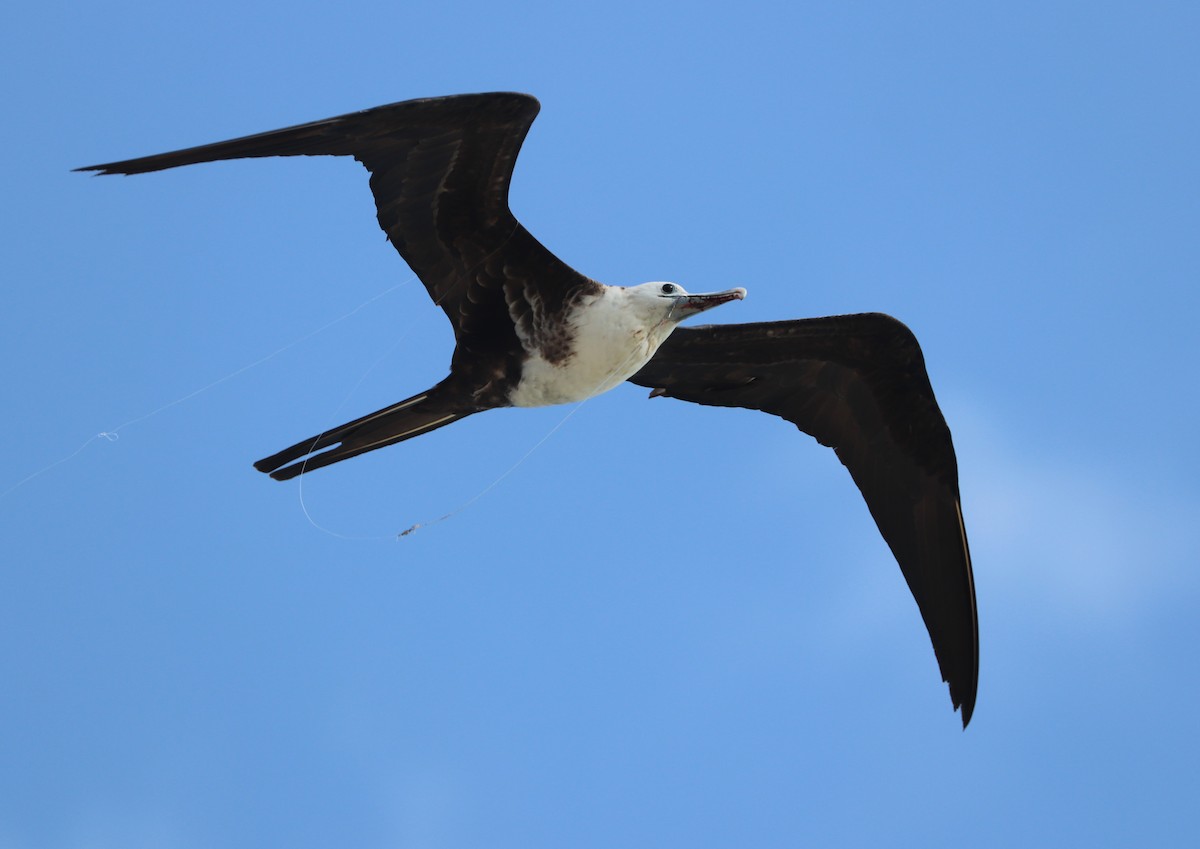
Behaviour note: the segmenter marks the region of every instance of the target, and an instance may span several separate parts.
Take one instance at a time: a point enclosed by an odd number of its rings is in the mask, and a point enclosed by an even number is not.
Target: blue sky
[[[9,448],[0,461],[0,520],[8,552],[0,583],[0,847],[529,847],[1185,844],[1196,839],[1200,522],[1195,288],[1200,281],[1200,11],[1191,3],[781,3],[705,9],[694,4],[214,3],[27,4],[9,11],[0,58],[6,92],[3,254],[7,297],[0,324]],[[769,416],[654,400],[628,385],[578,408],[494,412],[285,485],[265,479],[249,463],[300,438],[428,387],[446,373],[450,327],[376,229],[364,173],[351,161],[253,161],[119,179],[70,174],[69,168],[228,138],[412,97],[487,90],[530,91],[544,104],[517,169],[511,204],[527,227],[572,266],[609,284],[671,278],[696,291],[745,285],[750,298],[712,314],[722,323],[884,310],[915,330],[956,442],[979,597],[983,665],[975,720],[961,732],[914,605],[852,482],[830,452]],[[451,518],[397,541],[397,532],[469,503]]]

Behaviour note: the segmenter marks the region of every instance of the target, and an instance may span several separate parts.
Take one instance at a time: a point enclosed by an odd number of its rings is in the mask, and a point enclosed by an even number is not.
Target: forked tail
[[[474,407],[463,409],[462,398],[456,393],[443,391],[443,383],[427,391],[355,420],[321,433],[254,463],[255,468],[277,480],[287,480],[319,468],[432,431],[479,411]]]

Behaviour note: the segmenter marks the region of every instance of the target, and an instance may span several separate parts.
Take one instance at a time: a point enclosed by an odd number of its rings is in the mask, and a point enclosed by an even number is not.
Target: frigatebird
[[[505,406],[536,406],[580,401],[628,381],[653,389],[650,394],[715,406],[753,408],[784,418],[834,450],[856,483],[909,585],[929,632],[944,681],[965,728],[974,710],[978,676],[978,631],[972,568],[960,504],[956,458],[949,430],[935,399],[917,340],[900,321],[878,313],[763,323],[678,327],[680,320],[746,295],[742,288],[690,295],[677,283],[657,282],[628,287],[603,285],[575,271],[538,242],[511,213],[507,198],[517,155],[540,106],[535,97],[512,93],[491,93],[412,100],[223,142],[75,170],[128,175],[220,160],[299,155],[352,156],[368,169],[380,227],[453,324],[456,342],[448,377],[427,391],[297,443],[253,465],[280,481],[437,429],[477,412]]]

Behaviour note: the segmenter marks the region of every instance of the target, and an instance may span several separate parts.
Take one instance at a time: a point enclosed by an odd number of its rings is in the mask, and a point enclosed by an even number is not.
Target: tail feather
[[[432,389],[297,443],[275,454],[255,462],[253,467],[277,480],[287,480],[316,469],[432,431],[479,411],[474,407],[463,409],[460,400],[452,402],[439,391],[440,385]]]

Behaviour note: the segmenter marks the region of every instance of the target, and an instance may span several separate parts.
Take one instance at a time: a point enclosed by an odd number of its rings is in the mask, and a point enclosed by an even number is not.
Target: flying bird
[[[624,287],[603,285],[575,271],[538,242],[513,216],[507,198],[518,152],[541,106],[533,96],[511,93],[488,93],[407,101],[223,142],[75,170],[129,175],[212,161],[275,156],[352,156],[367,168],[380,227],[452,323],[456,341],[448,377],[424,392],[307,439],[253,464],[280,481],[426,433],[486,409],[572,403],[600,394],[627,380],[652,389],[650,394],[708,405],[756,409],[784,418],[834,451],[849,471],[906,579],[928,629],[943,678],[965,729],[974,709],[978,677],[978,630],[972,568],[960,504],[957,467],[951,436],[934,396],[917,340],[904,324],[884,314],[865,314],[762,323],[679,327],[681,320],[745,296],[744,288],[694,295],[672,281]]]

